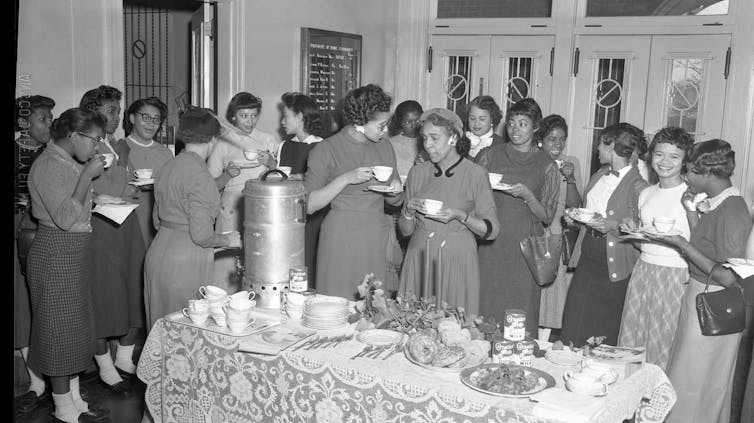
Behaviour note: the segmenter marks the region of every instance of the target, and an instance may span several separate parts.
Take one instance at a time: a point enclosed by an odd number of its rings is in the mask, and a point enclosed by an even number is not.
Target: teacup
[[[229,309],[240,311],[245,311],[250,310],[256,305],[256,301],[243,298],[237,298],[228,302],[226,310]]]
[[[153,174],[153,170],[144,168],[142,169],[137,169],[133,171],[133,175],[138,179],[149,179],[151,178]]]
[[[374,174],[375,179],[381,182],[385,182],[389,179],[393,172],[393,168],[388,166],[372,166],[372,170]]]
[[[233,294],[228,296],[228,301],[232,301],[236,299],[245,299],[252,300],[256,297],[256,293],[255,291],[251,291],[243,290],[244,291],[239,291]]]
[[[216,325],[223,327],[226,326],[227,321],[226,320],[226,314],[223,312],[218,313],[212,312],[210,312],[210,317],[214,320]]]
[[[241,333],[246,328],[254,323],[255,323],[256,318],[252,315],[245,318],[235,319],[231,320],[229,316],[226,324],[229,329],[234,333]]]
[[[276,168],[286,174],[286,176],[290,176],[291,175],[292,167],[288,166],[279,166]]]
[[[207,285],[199,287],[199,292],[203,298],[210,299],[214,299],[223,298],[227,296],[227,292],[223,289],[219,287],[211,285]]]
[[[294,320],[298,321],[302,320],[304,311],[303,306],[299,307],[294,306],[290,304],[284,304],[281,309],[283,313],[284,313],[290,318]]]
[[[675,218],[661,217],[655,217],[653,220],[653,225],[657,232],[661,233],[665,233],[669,231],[673,228],[675,222]]]
[[[491,186],[495,186],[496,185],[502,181],[503,174],[495,173],[490,173],[492,172],[488,173],[489,181]]]
[[[244,150],[244,156],[246,159],[251,161],[256,160],[259,154],[258,150],[254,150],[252,149],[250,150]]]
[[[190,319],[194,324],[200,325],[204,324],[207,320],[209,316],[209,312],[206,311],[202,312],[192,311],[188,308],[184,308],[182,311],[183,315]]]
[[[286,304],[296,307],[303,307],[304,303],[307,298],[305,295],[300,294],[296,292],[287,291],[285,294],[285,298]]]
[[[104,168],[109,168],[112,164],[114,160],[115,156],[113,153],[103,153],[102,156],[104,157],[105,161]]]
[[[205,299],[188,299],[188,310],[192,312],[209,313],[209,302]]]
[[[216,300],[210,301],[208,302],[209,306],[208,308],[210,313],[215,314],[221,314],[225,312],[225,299],[221,299],[223,300]]]
[[[442,210],[443,206],[443,202],[438,200],[424,199],[423,204],[424,211],[429,214],[438,214]]]

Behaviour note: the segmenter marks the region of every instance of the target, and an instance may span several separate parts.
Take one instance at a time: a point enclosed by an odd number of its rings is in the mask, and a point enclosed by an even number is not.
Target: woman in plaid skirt
[[[91,224],[92,180],[102,174],[105,162],[104,157],[95,153],[95,143],[104,136],[105,120],[99,114],[75,108],[66,111],[53,122],[51,129],[52,142],[33,164],[28,179],[33,215],[39,222],[37,235],[27,257],[27,273],[33,316],[29,352],[29,361],[32,368],[50,378],[53,394],[55,421],[74,422],[100,418],[107,414],[107,410],[90,408],[79,394],[76,374],[86,369],[93,355],[93,334],[92,307],[86,269],[87,263],[85,255],[90,240]]]

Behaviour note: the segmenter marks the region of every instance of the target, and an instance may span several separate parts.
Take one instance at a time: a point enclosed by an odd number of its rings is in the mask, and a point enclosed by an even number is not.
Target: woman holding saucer
[[[498,234],[500,227],[487,172],[466,157],[469,144],[463,136],[463,125],[461,119],[450,110],[435,108],[421,114],[423,145],[431,160],[411,167],[406,184],[406,200],[398,225],[403,235],[411,237],[401,273],[399,294],[406,296],[409,290],[418,296],[428,297],[432,294],[437,294],[451,306],[463,306],[468,314],[478,314],[480,285],[479,266],[475,238],[486,240],[494,239]],[[436,286],[428,293],[422,292],[421,286],[427,275],[423,275],[427,253],[431,263],[436,263],[441,244],[443,257],[441,267],[428,278]],[[436,215],[428,214],[423,203],[425,199],[443,201],[442,209]],[[434,233],[429,244],[430,252],[426,251],[427,238]]]

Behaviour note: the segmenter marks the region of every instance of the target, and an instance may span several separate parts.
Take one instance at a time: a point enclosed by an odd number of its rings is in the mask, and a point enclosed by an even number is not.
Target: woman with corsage
[[[730,178],[735,168],[735,154],[727,141],[714,139],[692,145],[685,175],[688,188],[682,199],[691,229],[690,241],[680,235],[662,236],[649,235],[653,240],[675,248],[688,261],[689,277],[681,303],[681,310],[667,368],[668,376],[678,398],[666,421],[670,423],[728,423],[730,417],[733,374],[741,333],[706,337],[702,334],[695,304],[697,295],[705,290],[706,281],[710,278],[709,293],[727,289],[741,289],[737,277],[732,270],[722,266],[729,258],[743,258],[751,223],[746,203],[737,189],[733,187]],[[698,193],[706,193],[707,199],[695,205],[692,198]]]
[[[479,264],[475,238],[486,240],[494,239],[498,234],[500,227],[487,173],[484,169],[467,158],[468,142],[463,136],[463,127],[461,119],[449,109],[434,108],[421,114],[423,145],[431,160],[415,165],[409,172],[406,184],[406,199],[398,224],[403,235],[411,237],[401,273],[400,295],[405,295],[409,291],[417,295],[437,294],[451,306],[462,306],[468,314],[478,314],[480,285]],[[429,277],[431,293],[423,293],[421,287],[426,277],[424,267],[427,253],[432,264]],[[436,214],[429,214],[423,204],[426,199],[443,201],[442,209]],[[430,250],[426,252],[426,242],[431,233]],[[442,250],[442,263],[437,259]]]

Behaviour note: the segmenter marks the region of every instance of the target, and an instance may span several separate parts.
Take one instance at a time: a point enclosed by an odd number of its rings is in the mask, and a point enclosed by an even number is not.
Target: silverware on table
[[[372,351],[373,347],[372,345],[367,345],[367,346],[363,348],[360,352],[349,358],[351,359],[355,359],[359,357],[361,357],[368,353]]]
[[[404,344],[402,343],[400,344],[399,344],[388,354],[384,356],[381,360],[385,360],[386,359],[394,354],[402,352],[404,348]]]
[[[368,354],[367,357],[375,359],[379,357],[379,355],[385,351],[389,346],[390,345],[386,345],[384,346],[376,346],[373,351]]]
[[[319,344],[319,348],[326,348],[331,347],[342,341],[346,336],[347,335],[339,335],[341,336],[336,336],[320,345]]]
[[[300,349],[305,346],[318,341],[320,337],[318,336],[314,336],[303,342],[301,343],[291,350],[292,351],[296,351]]]
[[[321,339],[311,344],[304,349],[309,350],[310,350],[314,348],[318,348],[321,345],[326,342],[328,342],[332,339],[331,338],[326,336],[321,338],[319,338]]]

